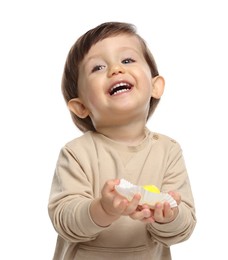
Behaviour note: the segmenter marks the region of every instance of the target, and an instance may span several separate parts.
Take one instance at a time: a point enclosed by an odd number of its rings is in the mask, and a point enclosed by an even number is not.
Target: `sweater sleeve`
[[[195,227],[196,223],[195,210],[194,201],[191,189],[190,183],[185,164],[181,148],[178,143],[173,141],[173,145],[170,147],[165,164],[165,170],[163,182],[162,187],[162,192],[175,191],[180,192],[181,198],[181,202],[178,207],[179,207],[179,211],[178,215],[175,220],[169,223],[164,224],[156,223],[148,224],[147,228],[151,235],[152,239],[156,240],[160,242],[166,246],[170,246],[188,239],[192,233]]]
[[[83,167],[81,167],[74,153],[69,148],[65,147],[61,150],[58,160],[53,179],[49,201],[48,208],[49,215],[55,229],[59,235],[68,241],[73,242],[82,242],[94,240],[97,236],[104,228],[96,225],[91,218],[89,210],[90,204],[94,198],[93,187],[90,181],[90,176],[83,171]]]

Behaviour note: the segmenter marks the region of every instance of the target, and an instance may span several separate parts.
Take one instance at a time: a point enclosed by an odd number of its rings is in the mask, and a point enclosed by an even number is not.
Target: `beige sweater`
[[[82,136],[66,144],[60,152],[53,180],[48,208],[50,217],[54,227],[58,234],[54,260],[69,260],[74,259],[81,260],[107,260],[129,260],[137,259],[150,260],[165,260],[171,259],[170,246],[185,240],[189,238],[196,224],[194,203],[189,181],[181,149],[177,142],[164,135],[152,133],[146,129],[147,136],[139,146],[128,146],[115,142],[100,134],[93,132],[88,132]],[[139,185],[154,184],[164,192],[175,190],[181,194],[182,200],[179,206],[179,214],[175,220],[167,224],[145,224],[124,216],[108,227],[101,227],[96,225],[91,218],[89,211],[91,201],[99,196],[106,179],[124,178],[134,184]]]

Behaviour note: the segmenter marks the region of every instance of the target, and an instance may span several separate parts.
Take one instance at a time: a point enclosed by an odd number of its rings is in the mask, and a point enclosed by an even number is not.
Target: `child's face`
[[[107,126],[111,126],[112,124],[123,123],[130,118],[138,117],[138,119],[146,119],[148,112],[149,104],[152,94],[152,89],[153,81],[149,67],[144,58],[139,40],[135,36],[131,36],[122,34],[114,37],[107,38],[93,45],[83,60],[80,66],[78,83],[79,91],[79,99],[83,108],[83,112],[87,112],[96,128]],[[84,118],[87,113],[83,113]]]

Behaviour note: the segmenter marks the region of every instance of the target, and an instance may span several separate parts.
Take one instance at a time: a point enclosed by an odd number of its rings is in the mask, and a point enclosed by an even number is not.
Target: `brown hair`
[[[78,39],[71,48],[68,54],[65,65],[62,80],[62,91],[64,98],[67,104],[71,99],[78,97],[78,80],[79,68],[80,64],[85,56],[93,45],[102,40],[109,37],[118,35],[123,34],[135,35],[140,41],[142,46],[143,52],[144,57],[151,71],[152,78],[159,75],[157,67],[153,56],[147,46],[145,41],[137,34],[136,29],[134,25],[128,23],[116,22],[106,22],[108,23],[103,23],[92,29],[88,31],[79,38]],[[83,119],[78,117],[72,112],[71,113],[72,119],[77,127],[83,132],[90,131],[88,130],[96,131],[89,116]],[[150,101],[150,106],[148,114],[148,118],[152,115],[160,99],[155,99],[152,97]]]

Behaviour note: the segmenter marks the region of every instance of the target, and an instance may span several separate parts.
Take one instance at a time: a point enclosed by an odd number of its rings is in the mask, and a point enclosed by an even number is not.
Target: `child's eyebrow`
[[[101,57],[101,54],[97,54],[87,57],[84,58],[84,63],[87,63],[92,60],[97,59]]]

